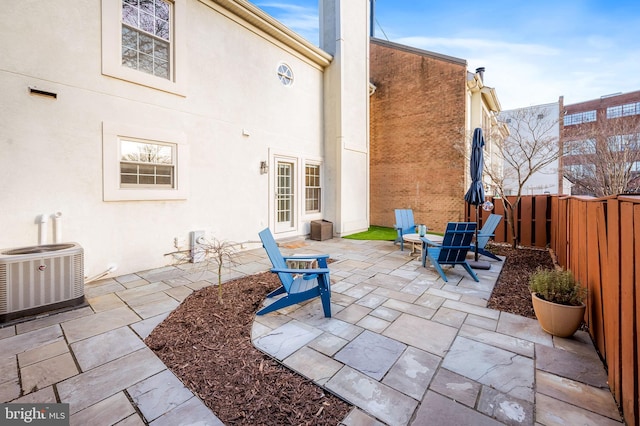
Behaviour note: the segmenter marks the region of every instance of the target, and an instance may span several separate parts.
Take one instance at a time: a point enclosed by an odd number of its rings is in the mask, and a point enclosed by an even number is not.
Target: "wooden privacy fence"
[[[614,397],[622,409],[626,425],[640,425],[640,206],[640,196],[615,196],[603,198],[556,196],[543,195],[539,196],[524,196],[516,213],[516,225],[520,231],[520,244],[524,246],[549,247],[555,252],[559,265],[572,271],[576,277],[588,290],[587,308],[585,318],[591,337],[605,363],[608,373],[608,383]],[[512,242],[504,219],[496,231],[495,242]],[[499,199],[494,199],[494,212],[481,211],[481,223],[491,213],[502,214],[505,218],[503,205]],[[466,205],[466,220],[475,221],[475,207]]]
[[[640,196],[615,196],[605,198],[553,197],[551,208],[551,247],[557,254],[559,264],[572,271],[582,284],[588,288],[587,310],[585,315],[590,334],[608,369],[608,382],[614,397],[622,409],[627,425],[636,425],[640,422],[639,409],[639,387],[640,365],[639,361],[640,295],[640,272],[638,268],[640,253]]]
[[[516,229],[519,230],[520,245],[531,247],[538,247],[543,248],[548,246],[551,237],[550,234],[551,201],[554,196],[548,195],[537,195],[535,196],[523,196],[515,212]],[[488,198],[493,202],[494,206],[493,211],[485,211],[480,208],[480,227],[491,213],[500,214],[503,218],[495,231],[494,241],[512,243],[512,239],[511,232],[507,224],[505,210],[504,206],[500,198]],[[465,216],[467,221],[476,221],[476,207],[466,203]],[[507,199],[512,202],[517,198],[510,195]]]

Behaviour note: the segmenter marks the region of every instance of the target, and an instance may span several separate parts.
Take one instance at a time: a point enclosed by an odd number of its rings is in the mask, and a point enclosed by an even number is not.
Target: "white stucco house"
[[[85,275],[98,274],[117,263],[119,275],[162,266],[171,261],[164,254],[188,245],[190,231],[204,231],[208,237],[235,242],[256,241],[258,231],[269,226],[277,238],[307,235],[311,220],[331,220],[337,237],[367,229],[369,224],[368,49],[369,1],[320,0],[320,48],[314,46],[246,0],[61,0],[53,2],[18,1],[0,15],[0,180],[2,187],[0,249],[71,240],[83,246]]]

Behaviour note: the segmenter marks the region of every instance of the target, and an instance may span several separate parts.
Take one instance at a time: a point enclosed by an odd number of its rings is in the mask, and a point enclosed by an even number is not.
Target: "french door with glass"
[[[275,186],[275,232],[278,233],[295,230],[296,223],[295,218],[295,183],[295,179],[296,173],[294,161],[283,159],[276,159]]]

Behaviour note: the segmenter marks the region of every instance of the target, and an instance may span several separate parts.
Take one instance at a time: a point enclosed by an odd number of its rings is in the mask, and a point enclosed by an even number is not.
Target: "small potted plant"
[[[531,275],[529,282],[532,295],[532,302],[535,314],[543,330],[555,336],[566,337],[572,336],[580,326],[583,320],[586,307],[584,303],[587,293],[586,288],[582,287],[570,270],[555,269],[551,270],[539,269]]]

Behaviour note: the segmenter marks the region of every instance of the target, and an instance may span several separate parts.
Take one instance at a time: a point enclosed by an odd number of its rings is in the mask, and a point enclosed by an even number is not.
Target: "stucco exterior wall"
[[[432,230],[443,231],[447,222],[463,220],[465,185],[465,171],[468,167],[465,158],[466,62],[459,59],[430,54],[379,40],[373,40],[370,46],[371,80],[377,89],[370,99],[371,121],[370,125],[371,161],[371,221],[372,225],[391,226],[395,223],[394,208],[413,208],[416,223],[424,223]]]
[[[369,85],[369,16],[368,1],[357,1],[324,0],[320,4],[321,29],[320,46],[334,57],[325,74],[325,97],[324,102],[325,124],[325,140],[327,164],[327,180],[334,189],[336,196],[327,206],[329,218],[335,222],[334,231],[337,235],[343,236],[367,230],[369,226],[369,101],[368,97]]]
[[[103,271],[111,262],[119,265],[118,274],[158,267],[171,261],[163,255],[174,250],[174,239],[185,245],[190,231],[203,229],[209,237],[238,242],[257,240],[257,231],[274,224],[273,185],[275,179],[273,161],[275,155],[287,155],[297,160],[295,212],[295,229],[287,235],[303,235],[309,232],[308,223],[324,214],[304,215],[304,159],[324,160],[323,98],[324,94],[323,67],[237,17],[230,19],[215,4],[190,0],[185,1],[187,14],[185,67],[179,71],[187,74],[184,97],[101,74],[101,1],[79,2],[68,0],[56,2],[18,3],[0,14],[0,94],[0,181],[2,185],[0,248],[37,244],[38,229],[36,221],[40,214],[62,213],[63,241],[76,241],[85,248],[85,271],[88,276]],[[104,122],[168,130],[184,135],[188,186],[186,199],[166,201],[103,201],[103,126]],[[282,61],[292,68],[296,82],[290,87],[282,86],[275,72]],[[29,86],[58,94],[56,99],[29,94]],[[324,203],[333,203],[334,190],[323,191]],[[260,161],[269,161],[269,174],[260,174]],[[50,226],[49,243],[53,238]]]

